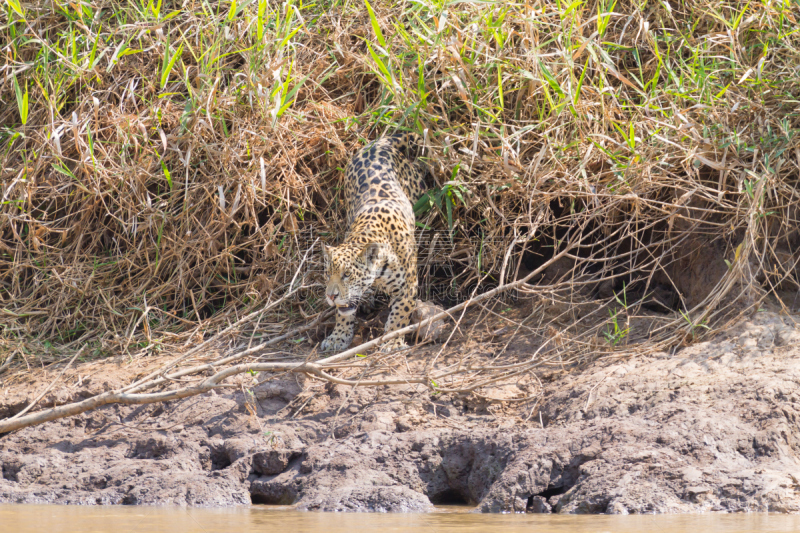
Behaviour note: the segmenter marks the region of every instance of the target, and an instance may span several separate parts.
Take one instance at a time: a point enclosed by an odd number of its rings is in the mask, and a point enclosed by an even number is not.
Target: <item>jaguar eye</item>
[[[342,279],[348,279],[350,276],[351,275],[347,272],[346,272],[341,275]]]

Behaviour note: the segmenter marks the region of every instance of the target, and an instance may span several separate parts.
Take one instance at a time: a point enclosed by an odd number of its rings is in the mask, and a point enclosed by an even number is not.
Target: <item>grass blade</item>
[[[181,56],[182,51],[183,47],[183,42],[178,48],[178,49],[172,56],[165,68],[162,74],[161,79],[161,89],[165,89],[164,88],[167,82],[172,69],[175,63]]]
[[[383,48],[386,48],[386,42],[372,7],[368,0],[364,0],[370,19],[373,30],[375,33],[379,43]]]
[[[24,19],[25,19],[25,15],[22,7],[18,0],[6,0],[9,5],[17,14]]]

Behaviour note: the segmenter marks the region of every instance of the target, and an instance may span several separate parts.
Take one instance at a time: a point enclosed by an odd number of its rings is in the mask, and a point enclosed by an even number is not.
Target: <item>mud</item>
[[[791,317],[763,311],[725,333],[676,351],[622,360],[602,359],[580,369],[555,370],[541,375],[545,392],[540,403],[523,408],[414,389],[348,389],[290,377],[252,387],[242,386],[167,404],[136,407],[115,406],[0,437],[0,502],[217,506],[253,504],[295,504],[299,509],[351,511],[427,511],[435,504],[468,504],[486,512],[590,513],[668,513],[714,511],[800,512],[800,331]],[[45,405],[59,404],[119,386],[128,376],[103,370],[46,396]],[[0,392],[0,418],[20,411],[39,391],[34,387],[4,385]]]

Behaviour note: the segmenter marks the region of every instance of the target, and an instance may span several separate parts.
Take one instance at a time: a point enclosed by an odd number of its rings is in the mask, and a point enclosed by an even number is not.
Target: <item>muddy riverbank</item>
[[[545,393],[539,403],[522,409],[511,404],[488,403],[454,395],[437,395],[415,387],[354,390],[288,375],[251,388],[243,377],[241,386],[162,405],[113,406],[0,437],[0,503],[38,503],[224,506],[254,504],[296,505],[299,509],[358,511],[427,511],[435,504],[468,504],[486,512],[601,513],[613,514],[718,511],[800,512],[800,330],[790,317],[764,311],[726,332],[676,351],[620,360],[605,358],[577,370],[541,374]],[[50,406],[120,386],[130,375],[107,366],[86,366],[76,382],[55,389],[42,401]],[[50,382],[4,385],[0,393],[0,418],[18,412]]]

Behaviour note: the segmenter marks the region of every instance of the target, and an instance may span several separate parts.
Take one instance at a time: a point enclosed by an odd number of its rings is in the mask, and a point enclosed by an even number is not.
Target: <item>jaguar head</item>
[[[347,316],[355,313],[362,299],[375,280],[388,255],[388,245],[380,243],[359,244],[351,243],[346,243],[336,247],[323,246],[323,254],[328,281],[326,291],[326,301],[331,306],[335,306],[340,314]]]

